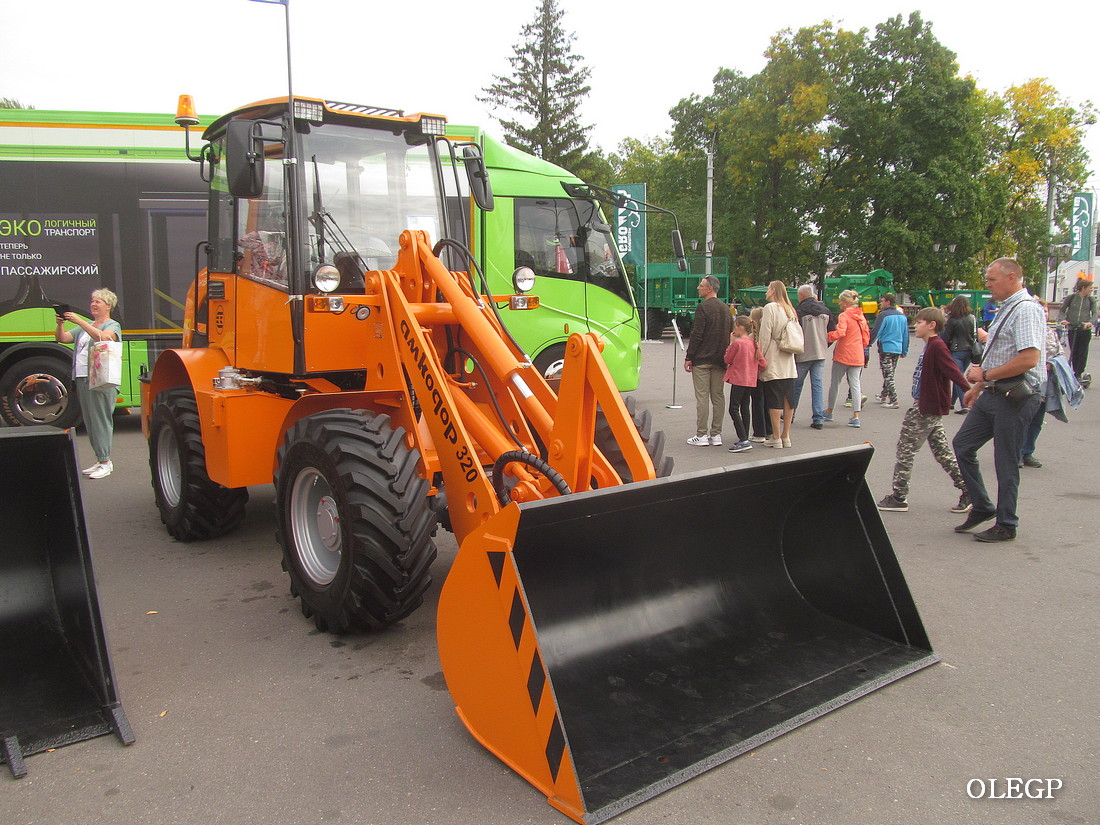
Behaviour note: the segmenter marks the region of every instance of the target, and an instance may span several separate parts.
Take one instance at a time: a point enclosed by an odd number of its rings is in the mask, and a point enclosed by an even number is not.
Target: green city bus
[[[71,348],[54,342],[55,304],[86,314],[92,290],[106,286],[120,297],[114,316],[123,326],[124,372],[117,405],[127,407],[140,404],[139,374],[164,350],[181,345],[185,296],[204,260],[208,191],[197,166],[186,158],[182,133],[171,114],[0,109],[0,420],[9,425],[50,424],[67,428],[81,420],[71,383]],[[595,332],[605,339],[604,357],[620,390],[636,389],[640,363],[640,329],[632,294],[614,243],[595,202],[569,197],[561,185],[580,181],[560,168],[513,149],[470,127],[451,127],[451,135],[477,141],[482,146],[497,199],[495,211],[473,214],[470,244],[494,292],[510,293],[512,272],[521,262],[535,269],[541,309],[501,313],[510,332],[543,372],[554,375],[570,332]],[[203,128],[215,118],[199,117]]]
[[[633,391],[638,385],[641,347],[641,320],[612,230],[594,199],[570,195],[570,188],[582,186],[582,181],[562,168],[504,144],[476,127],[451,125],[446,133],[454,141],[469,140],[481,147],[490,176],[495,202],[493,212],[477,212],[473,233],[473,248],[494,292],[510,292],[512,272],[519,266],[530,266],[537,276],[534,291],[540,299],[540,309],[513,313],[519,322],[510,322],[508,311],[503,311],[506,326],[538,368],[551,379],[559,372],[568,336],[574,332],[593,332],[604,341],[603,357],[619,390]]]

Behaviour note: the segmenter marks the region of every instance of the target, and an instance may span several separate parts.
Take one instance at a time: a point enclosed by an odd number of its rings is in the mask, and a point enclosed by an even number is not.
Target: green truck
[[[909,295],[915,305],[922,308],[931,306],[946,307],[959,295],[967,297],[970,303],[971,309],[980,314],[982,308],[992,295],[988,290],[980,289],[958,289],[956,290],[911,290]]]
[[[635,292],[635,299],[644,312],[645,326],[645,336],[651,340],[659,340],[674,318],[682,336],[689,335],[695,310],[699,303],[697,287],[702,277],[707,274],[707,257],[687,257],[688,270],[681,273],[676,262],[647,264],[645,275],[639,279]],[[728,258],[723,256],[710,256],[710,273],[718,279],[720,284],[718,298],[727,303],[731,302],[728,272]]]
[[[865,274],[847,274],[824,278],[822,300],[833,313],[840,313],[839,295],[847,289],[855,290],[859,295],[863,310],[870,322],[877,314],[881,295],[894,291],[893,275],[884,269],[877,269]],[[742,288],[735,290],[736,301],[742,307],[762,306],[767,303],[767,285]],[[792,304],[798,304],[797,285],[786,287]]]

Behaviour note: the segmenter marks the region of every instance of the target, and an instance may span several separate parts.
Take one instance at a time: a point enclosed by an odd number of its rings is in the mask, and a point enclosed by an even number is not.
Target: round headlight
[[[522,293],[529,292],[534,286],[536,277],[534,270],[526,266],[522,266],[517,268],[513,274],[512,280],[515,291]]]
[[[316,269],[313,278],[315,287],[320,291],[324,293],[330,293],[336,290],[340,283],[341,277],[339,272],[336,267],[330,264],[323,264]]]

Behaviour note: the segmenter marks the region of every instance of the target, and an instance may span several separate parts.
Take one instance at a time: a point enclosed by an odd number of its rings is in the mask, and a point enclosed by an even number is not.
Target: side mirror
[[[255,122],[246,120],[233,120],[227,125],[225,162],[227,179],[230,193],[237,197],[250,199],[258,197],[262,194],[264,181],[264,160],[263,141],[257,133]]]
[[[465,145],[463,149],[464,166],[470,186],[470,191],[478,207],[485,211],[492,211],[494,207],[494,199],[488,172],[482,155],[479,148],[473,145]]]
[[[683,240],[680,231],[677,229],[672,231],[672,244],[674,255],[677,261],[677,267],[680,272],[686,272],[688,269],[685,250]]]

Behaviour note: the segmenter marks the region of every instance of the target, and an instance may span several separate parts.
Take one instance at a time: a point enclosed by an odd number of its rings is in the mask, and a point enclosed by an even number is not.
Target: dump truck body
[[[638,286],[639,301],[645,306],[648,338],[655,340],[660,340],[665,329],[674,319],[683,336],[689,334],[699,300],[696,288],[701,278],[710,273],[719,280],[718,298],[727,303],[732,300],[729,289],[728,258],[721,256],[713,256],[709,259],[702,257],[687,257],[687,271],[680,271],[677,261],[646,264],[644,278]]]

